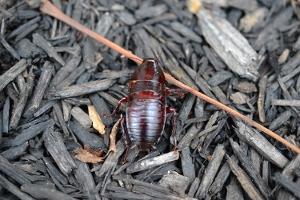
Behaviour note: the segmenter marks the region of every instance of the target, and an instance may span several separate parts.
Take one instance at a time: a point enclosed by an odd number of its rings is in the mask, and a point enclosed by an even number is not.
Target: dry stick
[[[58,19],[64,22],[74,28],[86,34],[92,38],[115,50],[116,51],[137,63],[140,64],[142,63],[142,59],[112,42],[103,37],[89,29],[85,27],[76,21],[66,15],[59,10],[47,0],[42,0],[42,4],[40,8],[41,11]],[[227,112],[232,115],[241,119],[251,125],[259,129],[275,139],[280,142],[284,144],[299,154],[300,154],[300,149],[286,140],[275,133],[249,118],[232,109],[213,99],[182,83],[178,81],[170,75],[166,73],[164,73],[167,81],[201,98],[206,101]]]

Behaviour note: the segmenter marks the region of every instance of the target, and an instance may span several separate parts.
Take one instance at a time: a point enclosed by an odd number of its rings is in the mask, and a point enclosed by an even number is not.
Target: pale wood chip
[[[90,105],[88,106],[89,116],[93,123],[93,127],[101,134],[105,134],[105,126],[102,121],[94,106],[92,105]]]

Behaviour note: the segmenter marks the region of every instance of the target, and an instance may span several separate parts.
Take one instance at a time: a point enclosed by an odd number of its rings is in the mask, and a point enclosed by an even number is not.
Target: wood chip
[[[33,43],[44,50],[48,55],[50,57],[52,57],[59,63],[63,66],[65,65],[65,63],[62,57],[58,54],[57,53],[52,45],[48,42],[47,41],[44,37],[37,33],[35,33],[32,35],[33,39]]]
[[[132,165],[127,168],[127,173],[134,173],[140,171],[147,170],[147,169],[162,165],[162,164],[174,161],[179,159],[179,153],[176,153],[173,151],[170,152],[156,157],[143,160],[137,162],[132,164]]]
[[[190,179],[187,177],[181,175],[173,171],[170,172],[162,177],[163,178],[159,181],[159,185],[163,186],[164,187],[169,188],[175,192],[177,192],[180,196],[184,196],[185,192],[186,188],[187,189]]]
[[[263,156],[271,162],[279,167],[283,168],[288,162],[288,159],[282,154],[264,137],[257,131],[254,129],[247,126],[242,122],[240,121],[236,121],[238,129],[236,129],[236,132],[239,138],[250,145],[263,155]]]
[[[208,190],[215,176],[223,158],[223,157],[225,154],[224,146],[220,144],[221,145],[218,145],[214,151],[212,158],[209,162],[207,169],[202,179],[201,184],[200,184],[196,195],[197,195],[198,198],[204,198],[209,195],[207,195]]]
[[[231,169],[234,174],[237,178],[243,188],[247,193],[251,199],[258,199],[262,200],[264,199],[255,187],[251,181],[251,180],[247,175],[237,164],[233,162],[229,156],[227,156],[228,162]]]
[[[233,88],[241,92],[246,93],[250,93],[257,92],[257,88],[256,88],[255,84],[254,84],[250,82],[242,81],[237,84],[238,85],[233,86]]]
[[[243,104],[247,103],[248,99],[249,99],[248,96],[243,93],[239,92],[237,92],[232,94],[231,93],[230,99],[234,102],[232,103],[239,104]]]
[[[256,81],[258,78],[257,65],[258,55],[254,50],[249,44],[247,40],[227,21],[219,17],[213,15],[209,10],[201,9],[197,14],[202,31],[204,36],[206,40],[220,57],[227,65],[232,71],[238,74],[242,77],[248,78],[249,80]]]
[[[77,167],[73,159],[70,155],[60,135],[49,128],[47,128],[44,132],[43,137],[46,148],[53,158],[58,166],[62,173],[67,176],[71,173],[73,169],[77,168]]]
[[[21,60],[8,70],[3,74],[0,77],[0,90],[3,90],[4,87],[15,78],[22,72],[26,69],[27,65],[27,61],[25,59],[21,59]]]

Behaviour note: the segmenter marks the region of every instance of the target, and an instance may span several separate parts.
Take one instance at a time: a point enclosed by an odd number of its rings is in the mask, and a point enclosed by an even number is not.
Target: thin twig
[[[59,10],[47,0],[42,0],[42,4],[40,8],[41,11],[58,19],[64,22],[74,28],[86,34],[92,38],[96,40],[113,49],[123,55],[137,63],[140,64],[142,63],[142,59],[112,42],[103,37],[89,29],[85,27],[76,21],[66,15]],[[191,93],[212,104],[219,108],[240,119],[264,132],[278,141],[284,144],[299,154],[300,154],[300,149],[286,140],[275,133],[249,118],[232,109],[217,101],[190,87],[178,81],[170,75],[166,73],[164,73],[167,81]]]

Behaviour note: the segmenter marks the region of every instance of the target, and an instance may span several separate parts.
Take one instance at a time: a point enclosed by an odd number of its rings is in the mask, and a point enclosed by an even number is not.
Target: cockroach
[[[128,96],[121,99],[111,115],[102,114],[106,117],[112,117],[119,109],[122,102],[127,102],[126,113],[126,117],[121,120],[122,135],[126,149],[126,152],[123,160],[123,164],[126,161],[131,140],[141,151],[149,151],[156,148],[155,147],[162,135],[166,120],[166,114],[172,113],[172,122],[173,126],[172,135],[174,138],[174,148],[176,152],[176,136],[175,131],[176,113],[175,109],[166,105],[166,96],[170,94],[182,95],[185,92],[181,89],[170,89],[165,86],[166,81],[163,71],[156,58],[145,58],[133,73],[129,85]]]

